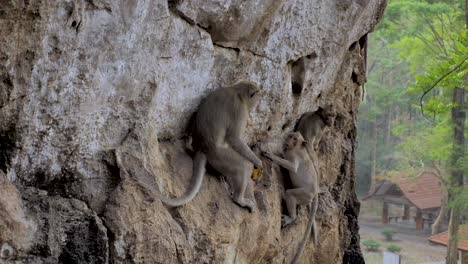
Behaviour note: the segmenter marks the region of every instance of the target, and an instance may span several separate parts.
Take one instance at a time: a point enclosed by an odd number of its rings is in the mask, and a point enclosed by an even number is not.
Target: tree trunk
[[[434,222],[433,226],[432,227],[431,234],[434,235],[440,233],[442,228],[445,223],[445,219],[448,212],[448,194],[446,182],[444,182],[442,173],[437,165],[433,160],[433,165],[436,171],[441,187],[442,197],[441,201],[441,205],[438,216]]]
[[[440,233],[442,228],[445,223],[445,218],[447,214],[448,210],[448,195],[445,186],[442,186],[442,196],[441,205],[438,216],[437,217],[432,227],[431,234],[434,235]]]
[[[452,101],[455,105],[452,110],[452,120],[454,132],[453,137],[453,146],[451,160],[451,185],[449,191],[449,201],[453,201],[456,197],[458,192],[463,186],[463,170],[458,167],[457,164],[458,160],[463,157],[465,149],[464,126],[465,121],[464,102],[464,88],[455,88]],[[458,258],[458,253],[457,238],[460,222],[460,210],[458,206],[454,206],[451,210],[448,234],[449,232],[449,238],[447,250],[446,263],[449,264],[457,264]],[[468,83],[468,74],[465,78],[465,84]]]
[[[371,179],[371,183],[369,193],[373,193],[375,191],[376,185],[376,166],[377,146],[377,120],[373,120],[375,121],[372,124],[372,136],[371,163],[371,171],[370,175]]]
[[[384,139],[383,140],[384,146],[386,146],[389,144],[391,125],[391,120],[390,122],[391,117],[390,113],[391,111],[391,107],[389,107],[389,108],[385,114],[384,126],[384,136],[383,134]]]
[[[454,131],[454,140],[451,160],[452,172],[451,186],[452,190],[449,190],[449,201],[452,201],[455,197],[456,193],[453,193],[453,189],[462,189],[464,184],[463,171],[456,166],[459,159],[464,156],[465,147],[464,128],[466,115],[464,111],[464,103],[465,92],[464,88],[468,85],[468,74],[463,77],[465,78],[464,87],[460,88],[455,88],[452,102],[456,104],[452,111],[452,120]],[[447,249],[446,264],[456,264],[458,260],[457,235],[458,235],[460,216],[460,210],[457,205],[451,210],[448,234],[449,232],[449,239]],[[465,0],[465,24],[468,33],[468,0]]]
[[[468,0],[465,0],[465,21],[467,29],[468,29]]]

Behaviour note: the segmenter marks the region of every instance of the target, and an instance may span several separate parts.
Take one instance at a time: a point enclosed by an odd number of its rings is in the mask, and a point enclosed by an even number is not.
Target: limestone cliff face
[[[182,195],[191,177],[192,160],[186,149],[186,125],[201,99],[211,90],[243,80],[249,80],[260,84],[265,94],[250,118],[245,138],[249,143],[268,142],[277,147],[302,113],[322,108],[338,112],[334,122],[319,146],[320,193],[317,220],[320,241],[317,245],[307,244],[301,263],[364,263],[360,252],[357,219],[359,204],[354,193],[355,122],[365,76],[366,36],[378,23],[385,7],[385,0],[346,0],[326,1],[304,0],[213,1],[195,0],[100,0],[50,1],[0,0],[0,263],[288,263],[293,257],[306,226],[306,208],[301,208],[297,224],[285,229],[280,229],[282,178],[278,167],[269,165],[262,181],[250,184],[259,210],[251,214],[235,205],[229,197],[230,189],[221,176],[211,172],[205,178],[201,191],[190,204],[170,210],[150,194]],[[116,160],[116,153],[121,154],[122,160]]]

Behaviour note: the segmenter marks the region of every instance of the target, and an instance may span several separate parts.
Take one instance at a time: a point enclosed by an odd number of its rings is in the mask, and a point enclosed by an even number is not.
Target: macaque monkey
[[[307,112],[303,114],[297,123],[294,130],[300,132],[304,139],[309,144],[306,144],[306,148],[309,155],[313,162],[316,164],[317,159],[316,155],[316,151],[318,148],[319,143],[325,131],[325,126],[332,126],[334,122],[337,113],[333,110],[324,110],[323,108],[319,108],[316,112]]]
[[[4,242],[0,248],[0,259],[8,260],[14,257],[15,253],[15,249],[7,242]]]
[[[307,112],[303,114],[296,125],[295,130],[301,133],[301,134],[308,143],[308,146],[317,149],[323,134],[325,126],[332,126],[334,119],[336,115],[335,111],[326,111],[321,108],[315,112]]]
[[[306,149],[307,143],[299,132],[291,132],[287,137],[284,146],[283,159],[269,152],[263,152],[263,154],[274,162],[288,170],[293,188],[287,190],[283,196],[286,204],[289,215],[282,215],[282,228],[296,221],[297,217],[297,205],[310,205],[309,221],[307,227],[306,232],[292,263],[297,263],[298,260],[304,249],[305,244],[313,231],[313,242],[317,244],[317,233],[315,219],[318,203],[318,193],[319,189],[317,180],[318,174],[317,168]]]
[[[260,90],[254,83],[243,81],[232,86],[218,89],[202,100],[192,125],[193,139],[192,144],[196,152],[193,164],[193,174],[195,178],[195,183],[187,193],[179,198],[161,198],[164,204],[175,207],[182,205],[192,200],[200,189],[205,171],[206,161],[216,170],[231,180],[234,190],[233,201],[240,206],[246,208],[251,212],[255,211],[256,204],[253,200],[246,198],[245,194],[254,165],[258,168],[263,168],[262,162],[242,139],[250,112],[257,104],[260,97]]]

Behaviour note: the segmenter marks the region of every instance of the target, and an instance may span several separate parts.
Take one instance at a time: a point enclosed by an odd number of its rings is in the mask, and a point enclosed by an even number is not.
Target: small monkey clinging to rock
[[[254,165],[258,168],[262,168],[262,162],[242,139],[250,112],[256,105],[260,96],[260,90],[254,83],[243,81],[232,86],[219,89],[211,93],[201,102],[192,127],[193,137],[193,147],[196,152],[193,164],[193,173],[196,181],[187,193],[179,198],[161,198],[166,205],[173,206],[180,206],[192,200],[200,189],[205,171],[206,162],[230,180],[234,190],[233,201],[242,207],[246,208],[252,213],[255,209],[255,201],[245,197],[246,191]]]
[[[333,110],[329,110],[327,111],[321,108],[315,112],[307,112],[303,114],[297,123],[295,130],[300,132],[304,138],[308,142],[308,146],[316,149],[324,133],[325,126],[332,126],[337,113]]]
[[[293,188],[287,190],[283,196],[286,204],[289,215],[282,215],[282,227],[286,226],[296,221],[297,217],[297,206],[310,204],[309,220],[304,237],[292,262],[296,264],[304,249],[305,244],[313,231],[313,239],[314,245],[317,241],[317,232],[315,220],[315,216],[318,204],[318,180],[317,182],[318,173],[316,166],[306,150],[307,143],[299,132],[291,132],[287,137],[284,146],[284,159],[276,156],[269,152],[263,152],[263,154],[274,162],[287,169],[290,177]]]

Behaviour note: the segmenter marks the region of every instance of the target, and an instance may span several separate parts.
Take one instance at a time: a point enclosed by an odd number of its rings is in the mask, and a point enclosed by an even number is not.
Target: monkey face
[[[238,84],[238,85],[242,87],[238,87],[241,91],[243,99],[244,98],[248,105],[249,109],[251,109],[255,108],[258,103],[261,96],[261,91],[255,83],[245,81]]]
[[[286,143],[285,141],[286,147],[288,149],[293,149],[299,146],[302,146],[305,141],[301,134],[298,132],[291,132],[293,133],[289,133],[286,139]]]

